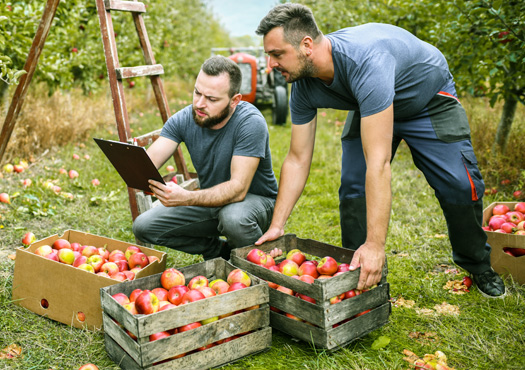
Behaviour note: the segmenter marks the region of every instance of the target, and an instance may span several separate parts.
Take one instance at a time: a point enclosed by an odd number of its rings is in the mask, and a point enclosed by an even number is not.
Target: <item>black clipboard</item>
[[[129,187],[147,192],[151,192],[148,181],[150,179],[158,181],[165,185],[165,182],[148,155],[145,148],[143,147],[117,141],[94,138],[95,141],[115,168],[127,185]]]

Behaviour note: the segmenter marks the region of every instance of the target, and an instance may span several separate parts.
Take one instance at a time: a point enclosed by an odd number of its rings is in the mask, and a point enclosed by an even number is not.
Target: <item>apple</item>
[[[88,258],[93,255],[98,254],[98,249],[95,247],[90,245],[86,245],[83,249],[81,253],[83,254],[81,255],[88,257]]]
[[[108,260],[111,262],[115,262],[116,260],[125,259],[125,255],[123,251],[118,249],[114,249],[116,250],[111,251],[109,255]]]
[[[144,253],[140,252],[135,252],[137,253],[132,254],[128,260],[128,264],[131,269],[137,266],[141,267],[142,268],[146,267],[149,263],[148,257]]]
[[[8,163],[9,164],[4,165],[3,170],[4,172],[8,173],[12,173],[14,171],[14,167],[13,165]]]
[[[310,284],[314,283],[315,279],[313,276],[309,275],[303,275],[299,277],[299,280]]]
[[[525,255],[525,248],[511,248],[512,250],[512,254],[517,257],[519,257]]]
[[[288,276],[290,276],[297,275],[299,267],[296,262],[286,259],[279,264],[279,268],[282,274]]]
[[[136,308],[135,303],[134,301],[130,301],[130,303],[126,304],[123,305],[124,308],[132,314],[134,315],[138,314],[138,312]]]
[[[343,263],[339,265],[337,269],[337,272],[345,272],[350,271],[350,265],[347,263]]]
[[[316,304],[316,300],[310,297],[303,294],[297,293],[297,295],[296,296],[303,300],[304,300],[311,303]]]
[[[86,257],[81,255],[74,259],[73,265],[74,267],[78,267],[83,264],[87,264],[88,257]]]
[[[522,198],[523,194],[523,191],[521,190],[516,190],[518,191],[514,191],[513,194],[514,198],[518,199]]]
[[[293,261],[299,266],[304,262],[306,261],[306,256],[298,249],[292,249],[287,253],[286,258]]]
[[[371,311],[371,309],[367,309],[369,310],[366,310],[355,315],[354,317],[358,317],[363,315]]]
[[[129,297],[130,301],[130,302],[134,302],[136,299],[143,291],[142,289],[137,288],[131,292]]]
[[[137,266],[133,267],[135,268],[130,269],[130,271],[136,274],[138,274],[142,269],[141,267]]]
[[[344,299],[348,299],[356,296],[361,294],[361,291],[356,289],[351,289],[353,290],[348,291],[345,293],[344,294]]]
[[[28,246],[36,241],[36,237],[33,232],[28,232],[23,236],[22,240],[22,244],[26,246]]]
[[[214,290],[217,295],[220,294],[226,293],[227,292],[229,288],[229,284],[225,281],[222,279],[215,279],[209,283],[209,287]]]
[[[28,187],[32,185],[32,180],[28,178],[26,179],[25,179],[21,181],[23,186],[26,187]]]
[[[108,260],[110,252],[108,251],[106,247],[100,247],[96,249],[98,249],[98,253],[103,259]]]
[[[199,322],[195,322],[193,323],[192,323],[182,326],[178,328],[178,333],[184,332],[195,329],[195,328],[200,327],[203,325]]]
[[[513,252],[512,249],[514,248],[510,248],[506,247],[503,249],[504,253],[505,253],[513,257],[516,257]]]
[[[297,321],[301,321],[301,322],[305,320],[299,318],[296,316],[286,312],[285,315],[285,316],[289,318]]]
[[[202,287],[207,287],[209,282],[207,278],[204,276],[200,275],[192,278],[187,285],[190,290],[195,289]]]
[[[335,304],[341,302],[345,297],[345,293],[342,293],[334,297],[330,298],[329,302],[331,303],[329,304]]]
[[[525,230],[520,229],[522,230],[518,230],[513,234],[518,235],[525,235]]]
[[[151,292],[153,291],[146,289],[136,298],[135,302],[135,306],[139,314],[151,314],[157,312],[159,308],[159,300],[156,295]]]
[[[127,280],[131,280],[130,281],[134,280],[136,275],[135,272],[126,270],[121,272],[122,273],[126,276]]]
[[[518,231],[520,230],[524,230],[525,228],[525,221],[522,221],[518,223],[516,227]]]
[[[125,272],[118,272],[110,276],[111,278],[115,280],[120,281],[122,282],[127,280],[127,276],[123,273]]]
[[[184,285],[175,285],[168,290],[168,301],[175,305],[180,305],[183,297],[186,292],[190,291],[188,287]]]
[[[124,253],[127,260],[129,260],[129,259],[133,254],[138,253],[142,253],[142,251],[138,246],[130,245],[132,246],[128,246]]]
[[[79,269],[87,271],[91,273],[95,273],[94,269],[93,268],[90,264],[85,263],[80,265],[79,264],[78,269]]]
[[[10,198],[9,194],[5,193],[0,193],[0,202],[3,203],[10,204]]]
[[[51,253],[53,252],[53,250],[51,246],[47,245],[42,245],[36,249],[34,253],[37,255],[44,257],[45,257]]]
[[[68,172],[68,176],[70,177],[70,179],[78,178],[79,177],[79,173],[75,170],[71,170]]]
[[[213,289],[208,286],[203,286],[205,287],[201,287],[195,288],[200,291],[204,294],[205,298],[213,297],[214,296],[218,294],[213,290]]]
[[[178,270],[174,268],[168,268],[162,273],[160,281],[163,288],[167,289],[168,290],[172,287],[178,285],[185,285],[185,278],[183,274]]]
[[[96,178],[95,178],[91,180],[91,184],[94,186],[99,186],[100,184],[100,180],[99,180]]]
[[[91,265],[92,265],[95,271],[95,272],[99,272],[101,268],[101,267],[104,263],[104,260],[100,255],[96,254],[89,257],[88,256],[87,263]]]
[[[325,256],[327,257],[322,258],[317,267],[319,274],[324,275],[332,275],[337,271],[338,265],[335,259],[329,256]]]
[[[524,215],[521,212],[517,211],[510,211],[506,213],[507,221],[517,224],[525,219]]]
[[[104,272],[105,272],[110,276],[120,271],[119,268],[116,263],[112,262],[106,262],[101,266],[99,271]],[[86,257],[84,256],[83,256],[84,258]]]
[[[167,171],[170,172],[174,172],[175,170],[174,166],[170,165],[169,164],[166,168]]]
[[[96,365],[89,363],[84,365],[83,365],[78,369],[81,370],[99,370],[99,369]]]
[[[177,306],[169,302],[162,301],[159,304],[160,307],[158,312],[163,311],[177,307]]]
[[[64,249],[62,248],[72,249],[71,246],[70,242],[68,240],[59,238],[60,239],[55,240],[53,244],[52,245],[53,248],[57,250]]]
[[[105,272],[102,272],[100,271],[96,273],[96,275],[101,276],[107,278],[111,278],[110,275]]]
[[[203,320],[200,321],[201,324],[204,325],[211,323],[215,321],[219,320],[219,316],[217,316]]]
[[[71,244],[71,248],[74,252],[75,251],[81,252],[81,247],[82,247],[80,243],[76,242],[72,242]]]
[[[504,217],[500,216],[494,216],[489,219],[488,227],[489,226],[492,230],[496,230],[501,228],[501,225],[506,222],[506,219]]]
[[[160,302],[161,301],[168,301],[168,292],[166,289],[159,287],[152,289],[152,293],[156,295]]]
[[[298,271],[299,276],[308,275],[314,277],[312,278],[317,278],[319,275],[316,265],[310,261],[306,261],[300,265]]]
[[[112,296],[119,304],[124,305],[130,303],[129,297],[125,294],[120,292],[113,295]]]
[[[468,276],[464,276],[462,280],[463,285],[464,285],[468,288],[470,288],[471,287],[473,283],[471,278]]]
[[[267,261],[264,265],[264,267],[268,268],[276,265],[276,263],[273,257],[269,254],[267,254],[266,257],[267,257]]]
[[[170,333],[166,331],[162,331],[162,332],[152,334],[149,336],[149,340],[150,342],[164,338],[169,337],[170,335]]]
[[[516,224],[515,224],[511,222],[506,222],[501,225],[501,230],[506,233],[512,233],[516,231]]]
[[[255,248],[250,250],[246,258],[249,261],[255,264],[260,265],[265,265],[267,261],[267,256],[265,252],[259,249]]]
[[[285,287],[281,285],[282,286],[280,286],[275,290],[277,290],[285,294],[292,295],[294,295],[294,291],[292,289]]]
[[[111,262],[116,264],[119,271],[123,272],[124,271],[129,270],[129,268],[128,261],[127,261],[124,259],[120,259],[113,262]]]
[[[514,207],[514,211],[517,211],[522,213],[525,214],[525,202],[517,202]]]
[[[160,263],[160,259],[156,256],[151,255],[149,256],[148,257],[149,264],[154,263],[152,262],[159,261]]]
[[[198,290],[194,289],[195,290],[190,290],[183,295],[180,304],[182,305],[197,301],[198,300],[205,299],[205,297],[203,293]]]
[[[510,211],[510,210],[508,206],[503,204],[499,204],[495,206],[494,207],[492,211],[494,216],[495,215],[503,215]]]
[[[228,290],[228,292],[232,292],[233,291],[243,289],[248,287],[243,283],[241,282],[233,282],[230,286]]]
[[[65,248],[58,250],[58,257],[60,262],[65,264],[72,265],[75,259],[75,256],[73,250]]]
[[[236,282],[240,282],[244,284],[248,288],[251,284],[251,280],[247,273],[246,272],[238,268],[233,270],[228,274],[227,279],[227,283],[231,285]]]

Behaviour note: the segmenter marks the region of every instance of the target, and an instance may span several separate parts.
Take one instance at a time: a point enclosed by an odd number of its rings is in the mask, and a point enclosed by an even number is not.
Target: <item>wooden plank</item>
[[[164,73],[163,65],[158,64],[153,65],[147,65],[131,67],[124,67],[116,69],[116,75],[119,80],[130,78],[147,76],[160,75]]]
[[[106,10],[110,10],[125,11],[137,13],[146,13],[146,8],[144,4],[145,3],[133,1],[111,0],[104,0]]]
[[[42,17],[31,46],[24,68],[27,73],[22,76],[12,98],[0,135],[0,164],[4,155],[18,117],[23,105],[33,76],[50,29],[60,0],[47,0],[46,4],[43,11]]]

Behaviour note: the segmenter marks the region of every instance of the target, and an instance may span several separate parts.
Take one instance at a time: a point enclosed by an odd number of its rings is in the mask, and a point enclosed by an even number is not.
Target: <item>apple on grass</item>
[[[322,258],[317,267],[319,274],[324,275],[332,275],[337,271],[338,265],[336,261],[333,257],[327,256],[323,258]]]
[[[227,283],[231,285],[230,286],[234,283],[238,282],[242,283],[247,287],[251,285],[251,279],[246,272],[240,269],[234,269],[228,274],[227,279]]]
[[[99,370],[99,368],[95,365],[91,363],[87,363],[89,364],[82,365],[79,369],[80,370]]]
[[[168,290],[172,287],[178,285],[185,285],[185,278],[183,274],[178,270],[174,268],[167,268],[162,274],[160,279],[162,287]]]
[[[267,261],[267,256],[265,252],[259,249],[255,248],[250,250],[246,258],[248,261],[258,265],[265,265]]]
[[[11,203],[9,194],[5,193],[0,193],[0,203],[4,203],[9,204]]]
[[[139,314],[151,314],[157,312],[159,308],[159,300],[156,295],[151,292],[153,291],[146,289],[136,298],[135,302],[135,306]]]
[[[199,275],[192,278],[187,285],[190,290],[195,289],[197,289],[203,287],[207,287],[209,282],[207,278],[205,276]]]
[[[34,233],[30,232],[28,232],[23,236],[22,240],[22,244],[26,246],[28,246],[36,241],[36,237],[35,237]]]
[[[186,292],[190,291],[188,287],[184,285],[175,285],[168,290],[168,301],[175,305],[180,305],[183,297]]]

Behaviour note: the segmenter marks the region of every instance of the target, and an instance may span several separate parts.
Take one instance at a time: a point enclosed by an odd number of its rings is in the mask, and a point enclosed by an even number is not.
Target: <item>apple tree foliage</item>
[[[61,0],[36,70],[34,80],[46,83],[51,92],[55,89],[69,89],[73,87],[80,87],[87,93],[97,88],[107,77],[105,60],[95,0]],[[144,19],[156,61],[164,66],[165,78],[175,76],[184,78],[196,74],[203,60],[209,57],[211,47],[217,44],[229,44],[229,37],[212,15],[211,11],[199,0],[143,0],[147,8]],[[21,74],[34,37],[39,24],[46,1],[40,0],[12,0],[0,3],[0,99],[9,84],[15,84]],[[144,64],[144,58],[130,13],[113,11],[112,16],[120,63],[121,66],[136,66]]]
[[[342,28],[370,22],[390,23],[405,28],[421,39],[439,48],[447,58],[451,71],[454,76],[458,93],[489,97],[492,106],[500,99],[504,101],[503,111],[493,146],[493,153],[504,152],[518,103],[525,104],[525,0],[375,0],[358,1],[338,0],[298,0],[311,8],[322,31],[328,33]]]

